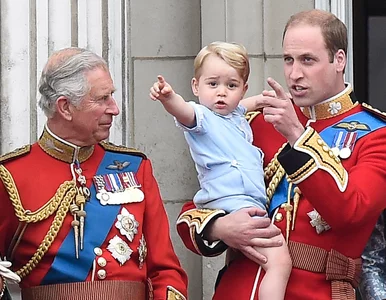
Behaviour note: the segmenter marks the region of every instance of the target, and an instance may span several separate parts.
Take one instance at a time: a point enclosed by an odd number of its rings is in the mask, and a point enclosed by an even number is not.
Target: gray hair
[[[86,49],[72,47],[57,51],[50,57],[42,72],[38,87],[41,97],[38,104],[48,118],[52,117],[56,110],[55,101],[61,96],[66,97],[74,106],[78,106],[83,98],[90,90],[86,76],[87,72],[96,68],[108,69],[106,61],[98,55]]]

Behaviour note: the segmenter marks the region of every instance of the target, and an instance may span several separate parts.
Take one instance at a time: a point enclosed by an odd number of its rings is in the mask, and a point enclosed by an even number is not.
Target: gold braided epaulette
[[[1,156],[0,157],[0,164],[13,159],[24,155],[29,153],[31,149],[31,145],[26,145],[22,147],[16,149],[11,152],[5,154]]]
[[[383,120],[386,120],[386,113],[381,111],[378,109],[374,108],[370,105],[366,103],[362,103],[362,107],[367,111],[373,114],[374,114],[379,117]]]
[[[103,142],[98,143],[107,151],[115,152],[126,153],[134,155],[144,157],[142,158],[147,159],[146,155],[140,151],[134,148],[130,148],[122,145],[116,145],[110,142],[101,141]]]
[[[251,123],[253,119],[259,115],[260,113],[261,115],[261,111],[251,111],[253,112],[248,112],[245,116],[245,117],[249,124],[250,123]]]

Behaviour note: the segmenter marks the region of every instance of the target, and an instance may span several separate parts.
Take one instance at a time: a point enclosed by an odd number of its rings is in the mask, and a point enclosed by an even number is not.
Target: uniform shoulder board
[[[251,111],[253,112],[248,112],[245,117],[249,124],[250,123],[251,123],[253,119],[259,115],[260,113],[261,115],[261,111]]]
[[[22,147],[16,149],[11,152],[5,154],[1,156],[0,157],[0,162],[1,164],[21,156],[25,155],[29,153],[31,149],[31,145],[26,145]]]
[[[115,152],[133,154],[131,155],[141,156],[142,158],[147,159],[146,155],[140,151],[134,148],[130,148],[122,145],[116,145],[110,142],[107,142],[104,141],[100,142],[100,145],[107,151]]]
[[[383,120],[386,121],[386,113],[379,110],[366,103],[362,103],[362,106],[364,109],[365,110],[373,114],[374,114],[379,117]]]

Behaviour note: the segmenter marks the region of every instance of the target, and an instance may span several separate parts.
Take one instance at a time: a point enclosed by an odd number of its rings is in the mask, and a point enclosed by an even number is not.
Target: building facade
[[[299,11],[316,7],[334,12],[346,23],[350,31],[350,43],[352,43],[352,1],[344,0],[228,0],[145,0],[139,1],[119,0],[0,0],[0,152],[3,154],[16,148],[36,141],[44,125],[45,117],[37,107],[38,94],[37,85],[41,70],[49,55],[57,49],[73,46],[89,48],[101,55],[108,61],[117,90],[115,97],[122,112],[115,120],[110,140],[115,143],[137,148],[145,153],[151,159],[168,214],[175,249],[189,277],[189,299],[211,299],[214,283],[219,269],[223,264],[224,258],[202,258],[187,251],[175,231],[175,221],[182,204],[192,198],[198,187],[195,170],[182,133],[175,127],[173,119],[162,108],[159,103],[149,100],[149,88],[158,74],[162,74],[187,99],[194,99],[189,84],[193,75],[193,60],[201,47],[213,41],[219,40],[243,43],[250,54],[251,70],[248,95],[259,93],[266,87],[266,79],[269,75],[285,85],[282,69],[281,41],[283,28],[290,15]],[[349,51],[349,64],[346,74],[348,80],[353,82],[352,56]],[[13,289],[18,300],[17,289]]]

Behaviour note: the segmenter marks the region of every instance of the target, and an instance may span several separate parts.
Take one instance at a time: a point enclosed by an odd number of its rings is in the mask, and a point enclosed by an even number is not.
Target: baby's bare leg
[[[283,246],[279,247],[265,248],[259,248],[255,250],[257,250],[267,257],[267,263],[261,265],[266,272],[264,276],[260,285],[259,292],[259,300],[283,300],[285,296],[285,292],[291,271],[292,267],[292,262],[288,250],[287,245],[282,235],[280,237],[283,242]]]

